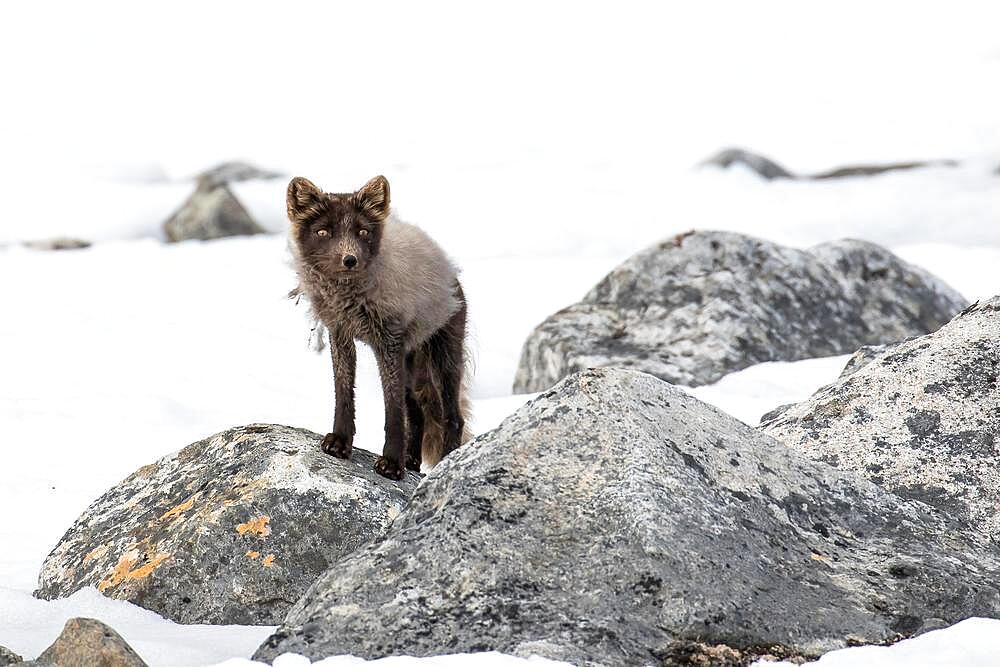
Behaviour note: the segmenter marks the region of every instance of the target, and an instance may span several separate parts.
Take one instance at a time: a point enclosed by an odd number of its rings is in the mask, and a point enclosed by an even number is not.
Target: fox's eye
[[[369,233],[367,229],[361,229],[359,232],[359,236],[362,237],[367,237]]]
[[[329,236],[329,231],[326,229],[320,229],[316,231],[316,235],[321,237],[325,237]]]

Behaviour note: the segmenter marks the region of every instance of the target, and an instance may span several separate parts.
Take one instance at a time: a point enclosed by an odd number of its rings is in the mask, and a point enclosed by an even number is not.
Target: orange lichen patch
[[[250,550],[246,552],[246,556],[251,559],[255,559],[259,557],[260,553],[259,552]]]
[[[177,516],[189,510],[194,506],[195,500],[198,494],[195,494],[183,503],[177,505],[166,512],[159,519],[163,520]]]
[[[275,557],[272,553],[263,559],[262,564],[265,567],[273,567],[275,561]]]
[[[145,564],[138,568],[133,569],[140,555],[138,551],[134,549],[124,553],[109,576],[98,584],[98,589],[102,592],[111,587],[117,586],[128,580],[143,579],[153,573],[164,561],[171,557],[170,554],[159,552]]]
[[[109,549],[109,545],[100,545],[92,550],[84,556],[83,561],[85,563],[103,556],[107,553]]]
[[[261,516],[257,518],[237,526],[236,530],[240,535],[251,534],[261,537],[265,537],[270,534],[269,517],[265,516]]]

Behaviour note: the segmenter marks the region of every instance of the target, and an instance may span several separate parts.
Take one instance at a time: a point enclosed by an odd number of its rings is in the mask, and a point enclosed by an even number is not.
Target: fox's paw
[[[340,458],[349,459],[352,449],[352,438],[341,434],[329,433],[323,438],[321,445],[322,452]]]
[[[405,474],[405,469],[399,462],[385,457],[381,455],[377,460],[374,466],[375,471],[380,475],[387,478],[395,480],[402,480]]]
[[[418,473],[420,473],[421,469],[421,461],[412,457],[407,457],[406,468],[411,471]]]

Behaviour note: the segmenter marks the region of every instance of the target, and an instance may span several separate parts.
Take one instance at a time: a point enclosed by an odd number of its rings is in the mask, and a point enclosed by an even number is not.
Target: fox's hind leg
[[[420,472],[422,460],[422,445],[424,426],[423,413],[412,392],[407,389],[406,399],[408,430],[407,437],[406,468],[415,472]]]

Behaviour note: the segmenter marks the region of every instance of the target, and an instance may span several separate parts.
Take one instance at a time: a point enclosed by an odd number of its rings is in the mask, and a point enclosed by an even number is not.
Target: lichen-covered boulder
[[[904,262],[885,249],[865,241],[847,240],[825,243],[804,252],[740,234],[724,232],[693,232],[681,235],[638,253],[606,276],[582,301],[554,314],[534,330],[525,343],[514,383],[514,392],[542,391],[570,373],[590,367],[619,366],[637,369],[678,384],[696,386],[711,383],[732,372],[766,361],[788,361],[850,353],[860,346],[885,343],[936,330],[967,305],[962,296],[925,271]]]
[[[897,495],[925,501],[969,522],[971,529],[1000,541],[1000,396],[1000,296],[972,306],[936,332],[879,350],[864,350],[847,364],[849,372],[805,401],[784,410],[762,424],[761,430],[808,456],[863,474]]]
[[[384,540],[365,546],[334,564],[293,607],[281,627],[257,650],[256,658],[269,660],[288,650],[316,658],[331,655],[423,655],[490,650],[560,659],[582,665],[659,664],[669,656],[729,654],[815,655],[851,642],[880,642],[930,629],[971,616],[1000,614],[1000,555],[960,523],[924,504],[902,500],[860,477],[809,459],[650,375],[619,369],[596,369],[573,375],[508,418],[500,426],[452,454],[427,476]]]
[[[374,474],[374,455],[357,448],[349,461],[332,457],[319,450],[321,436],[304,430],[272,425],[249,425],[217,434],[142,468],[97,499],[70,528],[43,564],[36,596],[47,599],[67,596],[82,587],[93,586],[109,597],[126,600],[183,623],[242,624],[275,624],[330,563],[380,535],[405,505],[420,478],[411,473],[400,483]]]
[[[24,663],[24,667],[147,667],[146,663],[116,631],[100,621],[87,618],[72,618],[67,621],[61,634],[39,657],[32,661]]]

